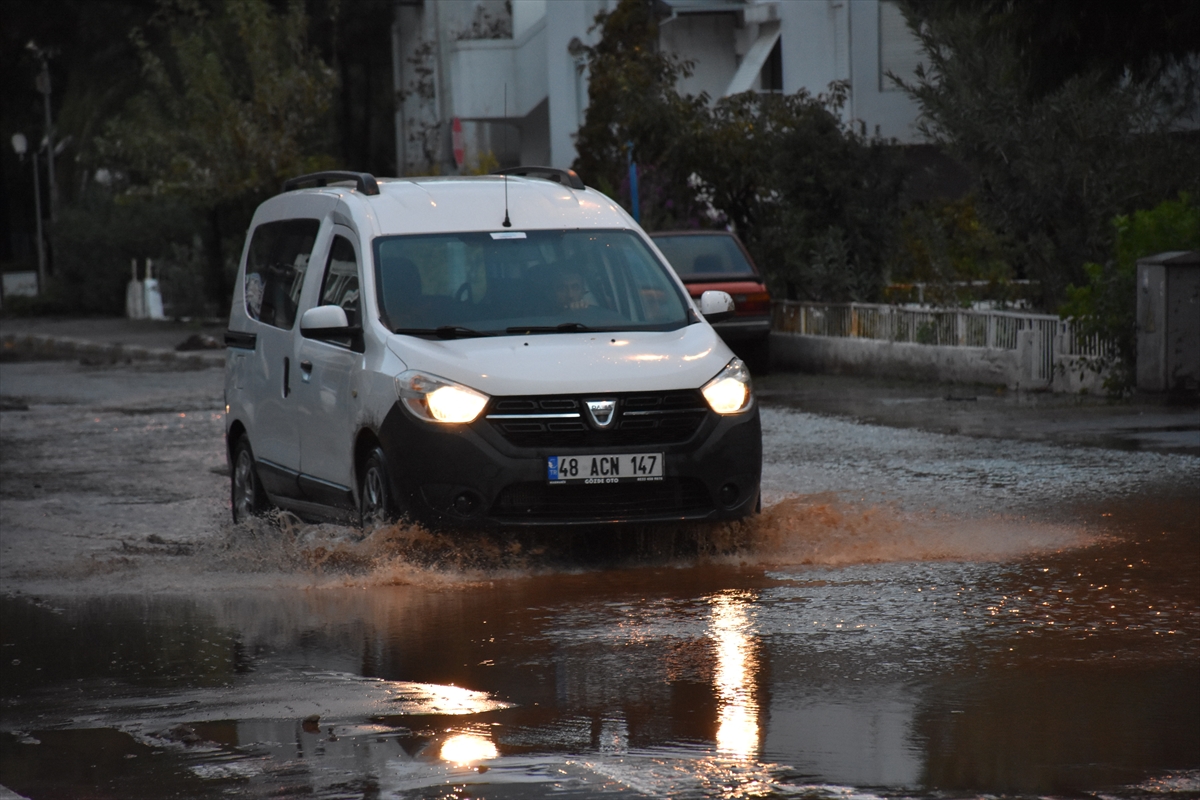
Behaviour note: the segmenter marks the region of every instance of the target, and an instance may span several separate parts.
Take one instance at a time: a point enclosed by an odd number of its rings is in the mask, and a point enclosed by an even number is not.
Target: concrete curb
[[[199,367],[225,366],[225,350],[191,351],[178,351],[171,349],[99,342],[75,338],[40,334],[4,334],[0,339],[0,346],[5,354],[15,353],[64,358],[90,358],[110,363],[134,361],[151,361],[189,364]]]

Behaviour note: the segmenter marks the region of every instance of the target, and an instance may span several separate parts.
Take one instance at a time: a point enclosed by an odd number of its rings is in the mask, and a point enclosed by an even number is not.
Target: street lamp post
[[[36,234],[36,242],[38,261],[38,294],[44,292],[46,277],[46,258],[42,225],[42,214],[40,192],[40,172],[38,162],[37,148],[33,148],[32,152],[34,183]],[[23,163],[25,154],[29,151],[27,138],[19,132],[13,135],[11,140],[13,149]]]
[[[49,68],[49,59],[53,53],[45,48],[38,47],[35,42],[31,41],[26,46],[40,62],[41,69],[35,80],[36,89],[43,95],[45,135],[47,153],[50,211],[50,220],[52,224],[56,222],[58,201],[55,171],[55,156],[57,152],[55,148],[51,108],[51,78]]]

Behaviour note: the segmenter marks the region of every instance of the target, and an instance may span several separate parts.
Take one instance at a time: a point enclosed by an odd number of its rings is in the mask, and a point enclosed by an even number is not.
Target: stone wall
[[[1037,355],[1043,347],[1035,331],[1022,331],[1016,349],[932,345],[857,338],[816,336],[772,331],[771,336],[771,362],[774,369],[817,373],[850,374],[940,382],[994,385],[1020,391],[1041,391],[1102,393],[1104,375],[1087,367],[1085,359],[1075,356],[1055,355],[1049,375]]]

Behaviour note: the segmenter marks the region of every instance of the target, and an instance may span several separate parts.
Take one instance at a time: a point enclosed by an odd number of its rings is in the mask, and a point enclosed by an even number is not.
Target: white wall
[[[547,5],[547,0],[511,0],[513,31],[513,39],[519,39],[524,31],[531,27],[545,16]]]
[[[586,75],[581,75],[569,48],[574,38],[585,44],[594,44],[599,34],[588,33],[598,12],[615,4],[616,0],[513,0],[513,39],[453,41],[448,44],[449,92],[451,104],[447,117],[458,116],[475,124],[468,140],[467,164],[477,161],[486,140],[503,163],[517,151],[521,162],[568,168],[576,157],[574,137],[583,118],[587,98]],[[507,109],[508,130],[516,135],[515,147],[504,147],[501,128],[505,119],[504,96],[506,84],[508,95]],[[468,17],[472,2],[438,3],[439,7],[453,6],[456,17]],[[483,126],[488,125],[489,133],[483,134]]]
[[[815,336],[773,331],[770,335],[772,368],[815,373],[854,374],[944,382],[958,382],[1023,388],[1019,351],[970,347],[940,346],[878,340]]]
[[[677,87],[682,94],[698,95],[705,91],[713,99],[721,98],[737,70],[739,60],[735,48],[736,16],[732,14],[705,14],[701,15],[687,15],[664,21],[660,26],[660,46],[684,60],[693,61],[693,75],[680,81]]]
[[[837,25],[839,21],[837,11],[829,0],[815,0],[811,2],[787,2],[780,6],[781,49],[784,89],[785,93],[793,93],[803,88],[815,95],[825,92],[832,81],[850,77],[838,71],[838,44]]]
[[[881,45],[886,43],[893,66],[916,65],[918,42],[909,32],[907,41],[896,39],[897,30],[891,28],[892,38],[883,44],[880,39],[880,0],[807,0],[780,3],[782,57],[785,92],[791,93],[803,88],[815,95],[825,92],[833,80],[849,80],[851,87],[850,101],[845,111],[845,119],[862,121],[869,136],[875,133],[907,143],[921,141],[914,126],[920,109],[905,92],[894,89],[888,81],[881,82]],[[890,15],[894,8],[882,11]]]
[[[500,120],[525,117],[547,97],[547,88],[545,24],[539,19],[516,39],[489,39],[456,41],[451,45],[450,68],[453,99],[452,116],[475,120]]]
[[[915,36],[903,26],[891,26],[887,40],[881,40],[881,16],[899,13],[894,3],[881,3],[876,0],[857,0],[850,4],[850,27],[852,36],[851,65],[852,101],[851,118],[864,121],[868,135],[877,133],[885,138],[894,138],[905,144],[921,141],[915,125],[919,112],[918,104],[883,75],[885,65],[881,61],[881,54],[888,53],[889,58],[886,66],[906,79],[911,79],[920,53],[919,43]]]
[[[512,0],[513,39],[454,41],[453,34],[471,22],[477,0],[426,0],[422,21],[426,38],[437,38],[442,45],[436,106],[446,123],[455,115],[474,123],[468,141],[468,162],[477,159],[486,140],[494,144],[503,116],[503,86],[509,85],[509,117],[521,133],[512,151],[523,160],[541,153],[549,166],[568,168],[576,158],[575,137],[587,105],[587,76],[569,50],[573,39],[589,46],[598,40],[599,31],[592,30],[597,13],[616,6],[617,0]],[[916,40],[891,24],[887,41],[880,42],[880,19],[895,21],[895,6],[881,6],[880,0],[784,0],[749,4],[744,27],[738,28],[737,13],[684,14],[664,21],[660,28],[661,47],[694,62],[694,76],[680,81],[680,91],[692,94],[708,93],[713,100],[723,96],[760,27],[752,21],[779,20],[784,92],[792,93],[802,88],[818,96],[835,80],[850,81],[852,96],[843,114],[847,120],[861,120],[867,132],[909,143],[919,141],[915,128],[918,110],[911,98],[881,80],[881,47],[890,64],[908,68],[917,61]],[[407,36],[407,46],[414,46],[416,37]]]
[[[582,114],[586,107],[586,90],[579,96],[577,84],[577,68],[575,58],[567,51],[572,39],[577,38],[584,44],[594,44],[599,39],[599,31],[587,32],[593,27],[595,17],[600,11],[616,6],[616,0],[555,0],[546,4],[546,32],[547,50],[546,68],[549,104],[549,166],[568,169],[576,158],[575,137]]]

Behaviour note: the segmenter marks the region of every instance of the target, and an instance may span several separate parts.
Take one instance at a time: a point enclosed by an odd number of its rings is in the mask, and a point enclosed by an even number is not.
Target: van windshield
[[[382,320],[392,331],[423,335],[456,336],[605,330],[673,330],[690,323],[686,300],[661,263],[637,235],[627,230],[481,232],[380,237],[374,241],[376,285]]]

